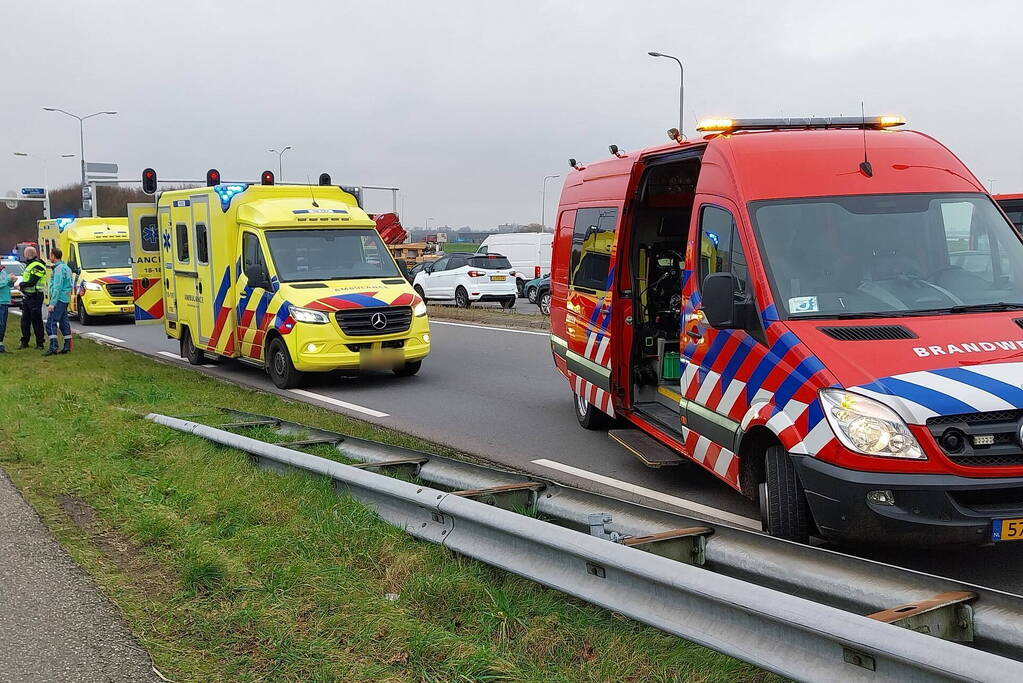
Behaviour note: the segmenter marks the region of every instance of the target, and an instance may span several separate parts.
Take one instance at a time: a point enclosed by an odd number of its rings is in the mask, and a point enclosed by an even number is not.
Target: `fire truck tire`
[[[89,326],[96,323],[96,317],[88,314],[83,301],[81,297],[77,297],[76,303],[77,313],[77,317],[83,326]]]
[[[184,328],[180,344],[181,344],[180,356],[188,361],[192,365],[201,365],[204,359],[202,352],[194,345],[191,332],[188,328]]]
[[[404,365],[396,367],[393,370],[394,374],[400,377],[409,377],[418,373],[423,362],[421,361],[406,362]]]
[[[813,524],[811,514],[804,491],[788,453],[779,444],[767,448],[765,455],[765,465],[766,481],[760,484],[759,491],[760,505],[764,528],[770,535],[802,543],[808,543]]]
[[[302,381],[302,373],[295,368],[285,343],[278,337],[272,341],[267,351],[266,364],[268,374],[275,385],[281,389],[289,389],[298,387]]]
[[[576,394],[574,396],[576,417],[579,423],[584,429],[593,430],[605,430],[611,428],[614,419],[591,404],[582,395]]]
[[[459,286],[455,292],[454,300],[456,308],[469,308],[472,302],[470,300],[467,291],[464,287]]]
[[[424,303],[428,302],[424,291],[421,286],[416,285],[414,288],[415,292],[420,296]]]

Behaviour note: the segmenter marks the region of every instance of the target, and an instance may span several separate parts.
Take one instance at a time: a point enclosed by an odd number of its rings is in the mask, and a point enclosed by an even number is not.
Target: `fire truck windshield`
[[[283,282],[402,277],[375,229],[354,229],[267,230],[266,237],[279,280]]]
[[[750,210],[780,316],[787,318],[859,318],[922,314],[938,311],[955,313],[1001,307],[1023,307],[1023,242],[988,197],[981,194],[906,194],[833,197],[751,202]]]

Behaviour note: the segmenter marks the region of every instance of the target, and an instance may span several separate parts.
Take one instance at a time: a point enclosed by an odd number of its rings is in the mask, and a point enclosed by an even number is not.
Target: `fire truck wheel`
[[[421,286],[416,285],[414,288],[415,292],[420,296],[424,303],[428,302],[424,291]]]
[[[181,344],[180,356],[188,361],[192,365],[201,365],[204,359],[202,352],[195,346],[189,328],[184,328],[180,344]]]
[[[575,394],[576,417],[582,427],[589,430],[605,430],[611,427],[613,421],[611,417],[591,404],[581,395]]]
[[[765,454],[766,481],[760,484],[759,491],[761,514],[764,528],[770,535],[802,543],[808,543],[812,527],[812,517],[804,492],[790,457],[781,446],[775,445],[768,448]]]
[[[395,367],[393,370],[394,374],[400,377],[407,377],[412,376],[418,373],[423,362],[421,361],[408,362],[401,366]]]
[[[459,286],[455,292],[455,299],[454,299],[456,307],[461,308],[469,308],[471,304],[468,294],[464,287]]]
[[[77,313],[77,317],[83,326],[87,326],[95,324],[96,320],[95,316],[89,315],[86,309],[83,301],[81,297],[77,297],[76,303]]]
[[[285,389],[295,388],[301,383],[302,375],[294,366],[285,343],[279,338],[275,338],[271,343],[267,353],[267,370],[272,381],[278,388]]]

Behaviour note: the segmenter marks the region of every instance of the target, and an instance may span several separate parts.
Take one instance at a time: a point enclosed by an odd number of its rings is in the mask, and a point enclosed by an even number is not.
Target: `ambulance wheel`
[[[88,314],[81,296],[76,299],[77,317],[83,326],[89,326],[96,323],[96,317]]]
[[[394,374],[400,377],[409,377],[418,373],[423,362],[421,361],[408,362],[393,369]]]
[[[604,430],[608,429],[612,426],[613,420],[610,416],[600,410],[593,405],[585,398],[579,394],[575,394],[575,411],[578,422],[584,428],[590,430]]]
[[[467,292],[464,287],[459,286],[455,292],[455,306],[459,308],[468,308],[472,305]]]
[[[415,291],[423,301],[425,303],[427,303],[427,299],[424,291],[421,286],[416,285],[414,288]]]
[[[503,309],[508,310],[513,309],[517,301],[516,297],[508,297],[500,302]]]
[[[181,345],[180,356],[188,361],[192,365],[201,365],[204,360],[204,355],[194,344],[190,330],[185,327],[180,343]]]
[[[272,341],[267,352],[267,370],[272,381],[279,389],[290,389],[299,386],[302,380],[302,373],[295,368],[285,343],[278,337]]]
[[[806,499],[805,492],[799,480],[790,456],[779,444],[768,448],[765,454],[765,465],[766,481],[759,485],[759,498],[763,529],[772,536],[808,544],[813,525],[811,513]]]

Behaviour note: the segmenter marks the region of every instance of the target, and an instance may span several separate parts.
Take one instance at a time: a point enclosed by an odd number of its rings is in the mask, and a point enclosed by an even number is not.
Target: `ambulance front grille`
[[[106,287],[108,293],[111,297],[118,298],[130,298],[132,295],[132,284],[130,283],[115,283],[107,284]]]
[[[342,332],[350,336],[363,336],[393,334],[407,331],[411,327],[412,313],[411,307],[405,306],[391,306],[387,307],[373,307],[339,310],[334,314]]]

